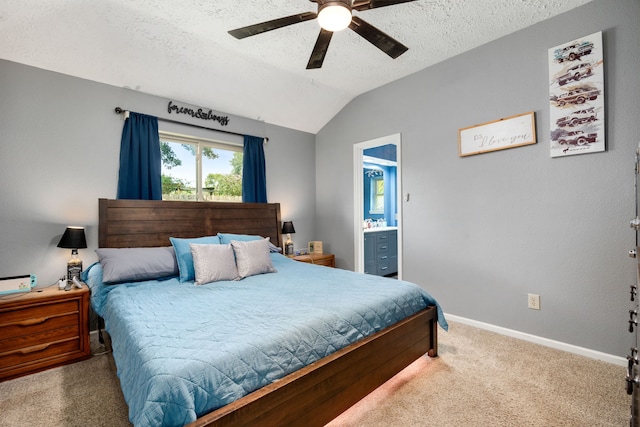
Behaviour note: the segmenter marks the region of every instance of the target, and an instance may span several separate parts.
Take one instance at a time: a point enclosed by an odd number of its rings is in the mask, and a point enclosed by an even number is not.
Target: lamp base
[[[287,235],[287,240],[285,243],[285,255],[294,255],[294,246],[293,242],[290,237],[290,234]]]
[[[67,282],[72,283],[74,277],[80,280],[80,274],[82,273],[83,269],[82,261],[78,258],[72,258],[67,265]]]

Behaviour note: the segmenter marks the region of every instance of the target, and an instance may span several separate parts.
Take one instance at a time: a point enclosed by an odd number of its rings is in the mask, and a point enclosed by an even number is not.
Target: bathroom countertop
[[[393,230],[397,230],[399,228],[396,226],[387,226],[385,227],[375,227],[363,229],[363,230],[365,233],[372,232],[389,231]]]

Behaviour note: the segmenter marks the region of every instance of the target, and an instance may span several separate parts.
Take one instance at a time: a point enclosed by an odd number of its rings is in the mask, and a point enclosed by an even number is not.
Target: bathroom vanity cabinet
[[[373,229],[364,231],[364,273],[382,276],[389,276],[397,274],[398,270],[397,252],[397,229],[395,228],[384,228],[380,230]]]

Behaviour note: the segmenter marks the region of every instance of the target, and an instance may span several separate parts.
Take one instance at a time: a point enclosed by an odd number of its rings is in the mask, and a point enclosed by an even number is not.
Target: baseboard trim
[[[448,320],[465,324],[504,335],[538,344],[556,349],[565,351],[609,363],[621,366],[627,366],[627,361],[625,358],[561,342],[510,329],[478,321],[451,314],[444,314]]]

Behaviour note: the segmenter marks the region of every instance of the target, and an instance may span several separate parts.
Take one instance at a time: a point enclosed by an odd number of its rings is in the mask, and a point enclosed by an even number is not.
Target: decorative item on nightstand
[[[25,275],[9,277],[0,278],[0,295],[12,293],[23,292],[29,292],[37,285],[37,281],[36,276],[32,274],[33,275]]]
[[[285,255],[294,256],[294,245],[291,239],[291,234],[296,233],[292,221],[285,221],[283,224],[282,233],[287,235],[287,240],[285,243]]]
[[[322,241],[312,241],[308,243],[308,249],[309,253],[323,254],[323,246]]]
[[[67,265],[67,279],[68,283],[72,283],[73,278],[75,277],[79,279],[82,271],[82,262],[78,257],[78,249],[87,247],[84,228],[82,227],[69,226],[66,229],[60,241],[57,246],[58,248],[72,249],[72,256]]]

